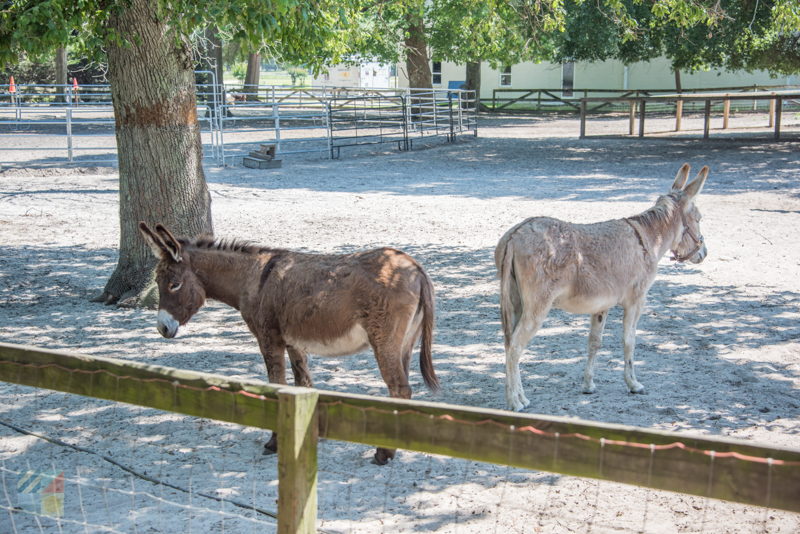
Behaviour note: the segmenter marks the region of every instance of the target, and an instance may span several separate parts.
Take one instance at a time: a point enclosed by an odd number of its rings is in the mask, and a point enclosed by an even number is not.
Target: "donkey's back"
[[[549,217],[532,217],[511,228],[501,239],[495,250],[495,262],[502,279],[511,282],[509,298],[520,300],[527,294],[529,299],[552,299],[552,306],[572,313],[591,314],[605,310],[639,294],[642,286],[652,282],[657,263],[644,255],[635,233],[623,220],[612,220],[589,224],[576,224]]]
[[[269,329],[277,333],[287,345],[306,352],[323,356],[337,356],[356,353],[374,344],[389,345],[398,352],[407,353],[423,331],[432,328],[433,291],[430,280],[422,267],[409,255],[393,248],[381,248],[347,255],[323,255],[284,251],[270,255],[262,272],[258,297],[244,313],[258,318],[257,324],[270,324]],[[422,344],[428,350],[430,340],[426,339]]]

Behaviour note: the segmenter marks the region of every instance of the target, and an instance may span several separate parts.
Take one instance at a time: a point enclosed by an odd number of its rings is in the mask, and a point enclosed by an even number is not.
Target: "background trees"
[[[555,35],[553,61],[589,61],[616,59],[629,63],[664,56],[670,60],[676,73],[714,67],[733,70],[765,69],[779,75],[800,72],[800,4],[794,0],[660,0],[650,3],[633,0],[606,0],[602,2],[588,2],[581,0],[565,0],[565,31]]]

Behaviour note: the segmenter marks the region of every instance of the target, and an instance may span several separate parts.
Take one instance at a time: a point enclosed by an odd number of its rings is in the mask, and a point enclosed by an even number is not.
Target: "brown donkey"
[[[574,313],[591,315],[587,365],[584,372],[583,392],[594,393],[593,369],[609,307],[623,305],[624,378],[630,393],[644,393],[644,386],[636,380],[633,364],[636,326],[644,307],[646,295],[655,278],[658,261],[670,249],[676,261],[703,262],[707,252],[699,226],[700,215],[694,201],[702,189],[709,172],[708,166],[703,167],[694,180],[686,186],[690,166],[685,163],[678,172],[670,192],[658,198],[655,206],[637,216],[591,224],[574,224],[547,217],[529,218],[506,232],[496,247],[495,260],[501,282],[500,301],[506,353],[506,402],[509,409],[520,410],[529,404],[522,387],[519,369],[520,356],[552,307]]]
[[[285,351],[288,351],[296,386],[312,387],[312,383],[307,364],[307,353],[325,356],[339,356],[357,353],[371,347],[391,397],[410,399],[409,368],[413,347],[420,338],[420,368],[426,385],[434,391],[440,387],[432,365],[431,348],[434,323],[434,295],[431,280],[421,266],[407,254],[391,248],[382,248],[346,255],[319,255],[253,246],[236,242],[219,242],[209,239],[177,239],[161,224],[154,231],[141,222],[140,231],[159,260],[155,275],[159,290],[158,330],[165,337],[174,338],[180,325],[186,324],[208,298],[218,300],[237,309],[256,338],[265,361],[270,382],[286,384]],[[394,450],[378,448],[374,460],[383,465],[394,456]],[[277,440],[274,431],[265,452],[277,451]]]

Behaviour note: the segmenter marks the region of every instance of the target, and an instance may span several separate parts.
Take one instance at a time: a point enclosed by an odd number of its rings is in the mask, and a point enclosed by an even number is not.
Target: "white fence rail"
[[[390,142],[396,142],[399,150],[412,149],[414,139],[439,136],[453,142],[457,135],[470,132],[477,136],[476,103],[474,92],[444,89],[427,90],[354,88],[298,88],[279,86],[248,86],[215,84],[212,77],[211,83],[197,85],[197,112],[205,158],[219,165],[235,164],[261,144],[275,144],[275,156],[317,152],[325,157],[337,158],[344,147]],[[115,123],[109,85],[15,85],[0,88],[0,164],[96,164],[116,161]]]

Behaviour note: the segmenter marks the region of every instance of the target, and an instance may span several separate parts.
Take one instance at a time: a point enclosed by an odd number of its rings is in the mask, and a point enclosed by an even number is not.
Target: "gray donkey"
[[[588,356],[583,382],[583,393],[594,393],[593,369],[609,308],[620,304],[624,309],[624,379],[631,393],[644,393],[644,387],[636,378],[633,365],[636,326],[644,307],[647,293],[655,278],[658,261],[670,249],[675,261],[699,263],[705,259],[707,251],[699,226],[701,216],[694,202],[708,176],[709,168],[704,166],[693,181],[686,185],[691,166],[684,164],[678,172],[670,192],[660,197],[652,208],[636,216],[590,224],[575,224],[547,217],[531,217],[508,230],[500,240],[495,251],[495,261],[501,282],[500,299],[506,358],[506,400],[508,408],[519,411],[530,404],[523,391],[519,369],[520,356],[541,325],[552,306],[573,313],[591,315]]]

